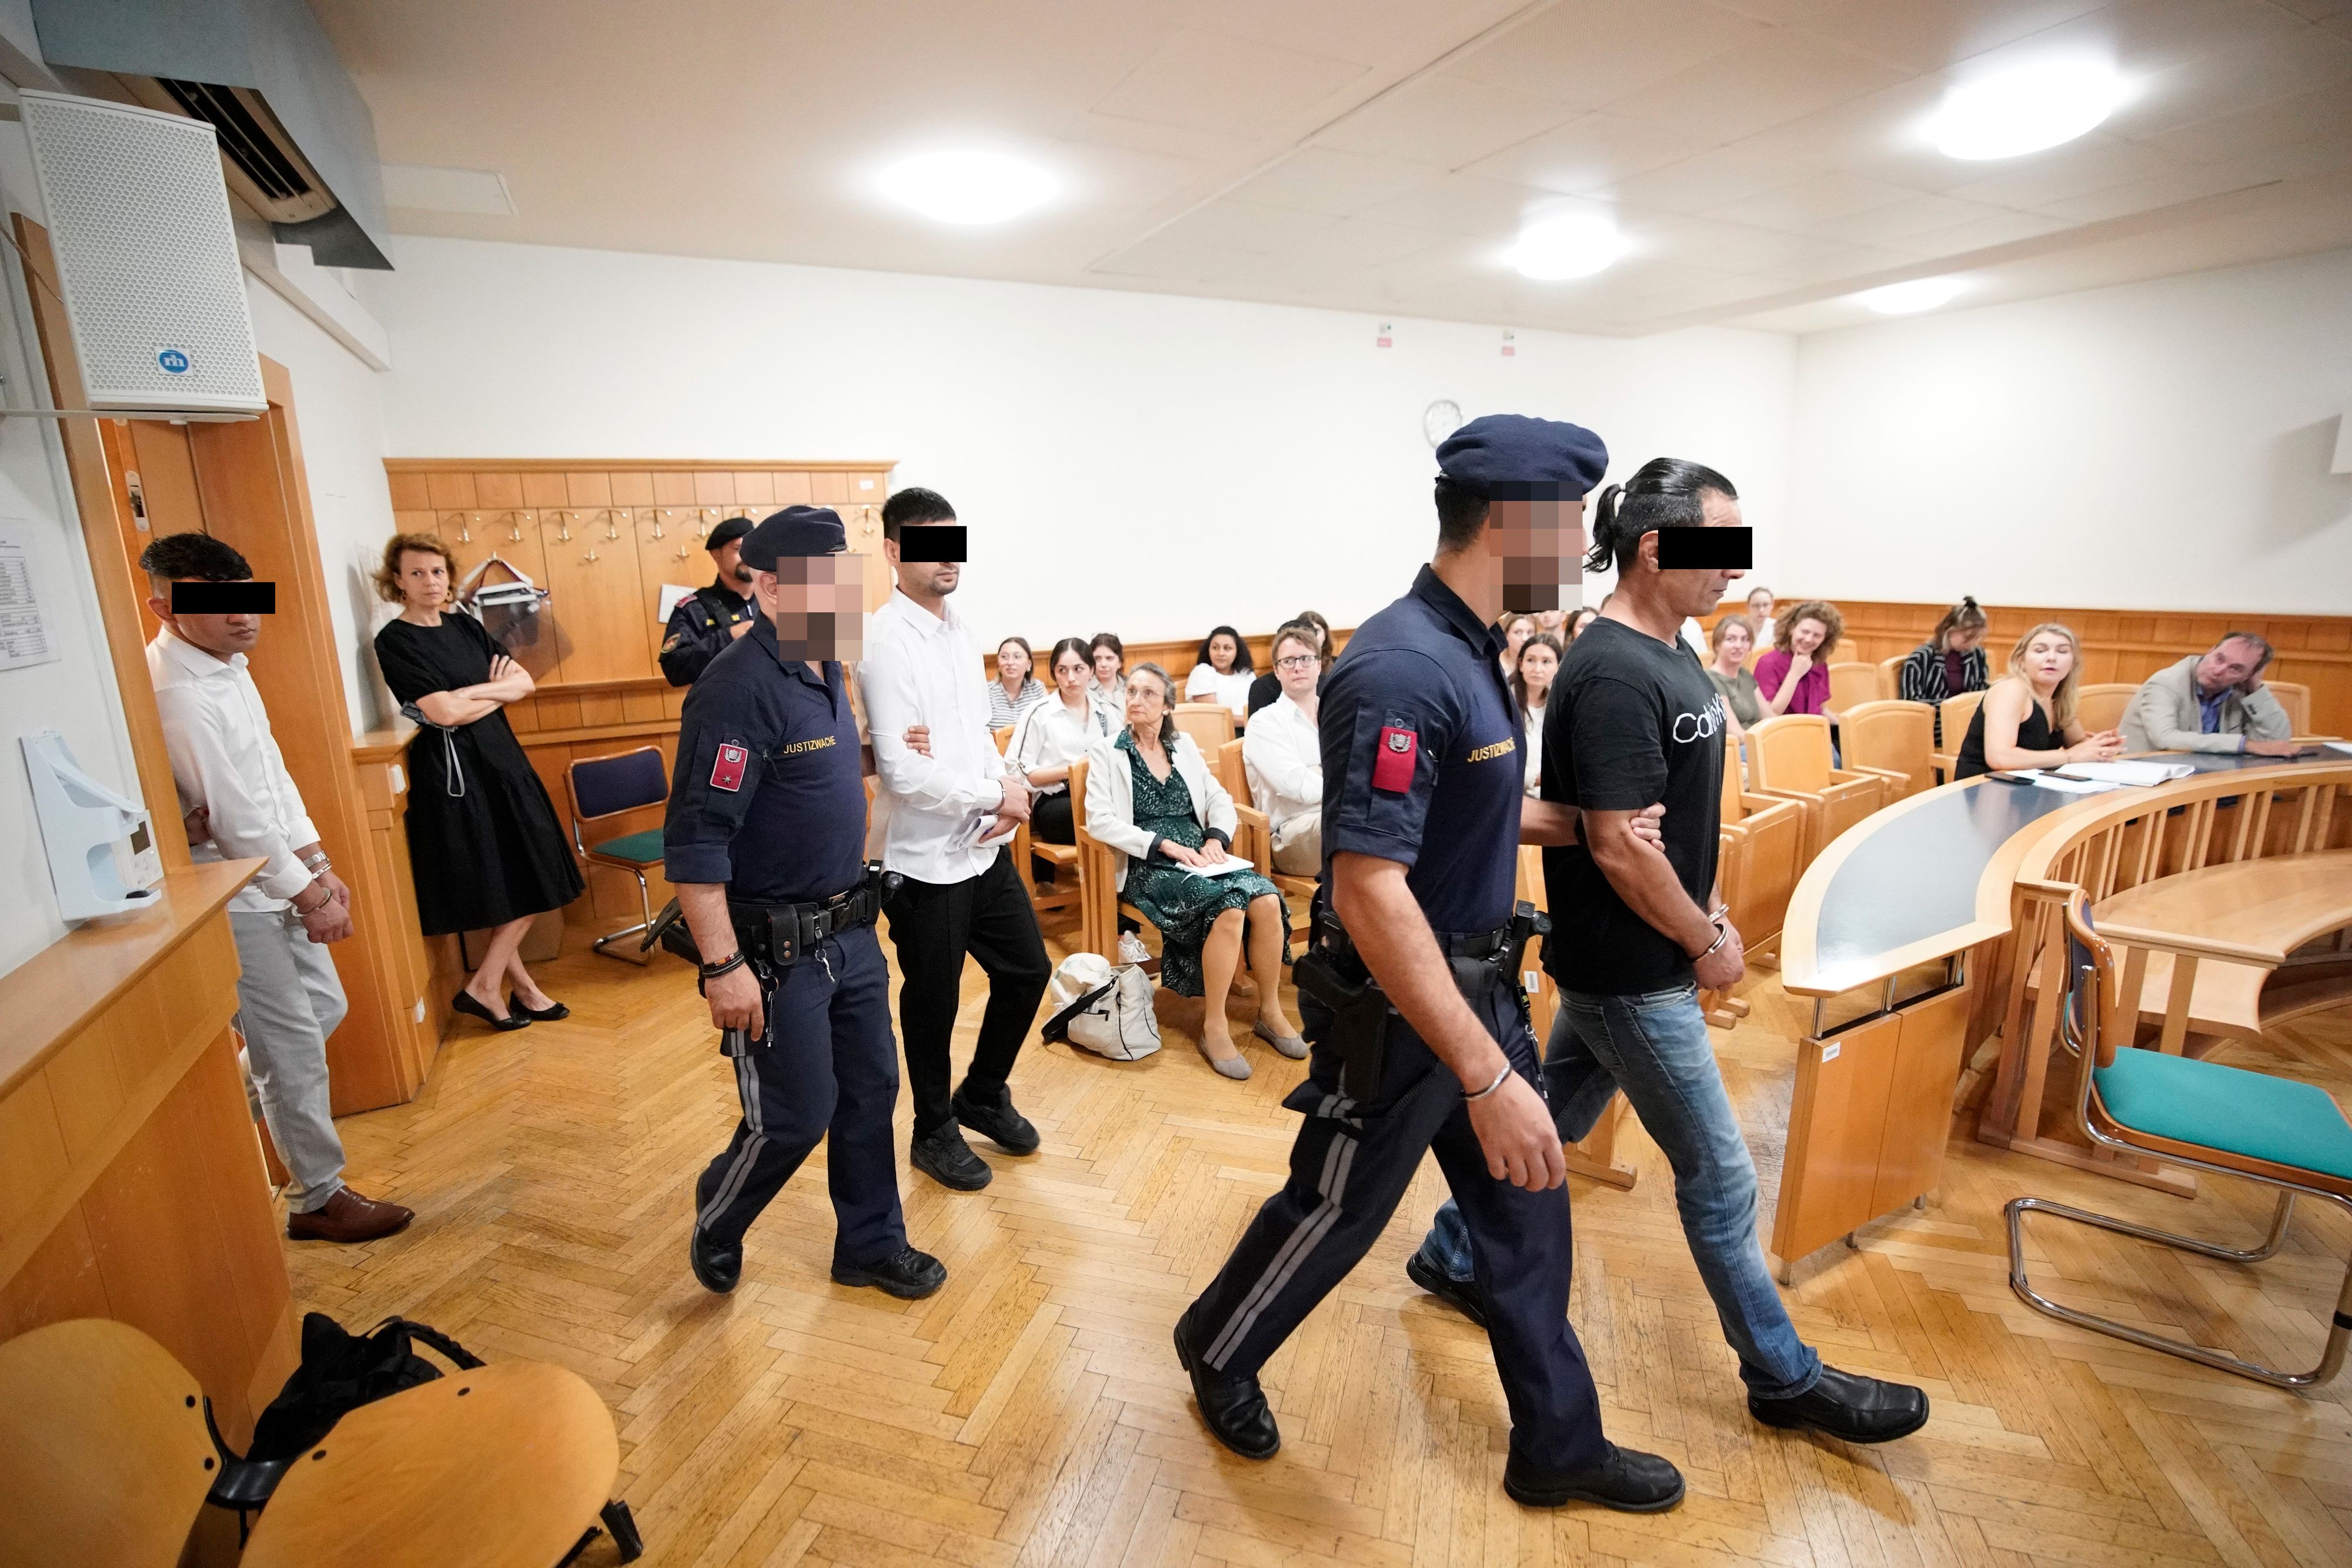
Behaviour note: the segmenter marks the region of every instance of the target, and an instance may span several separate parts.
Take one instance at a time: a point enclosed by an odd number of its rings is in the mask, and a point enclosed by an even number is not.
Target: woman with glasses
[[[1312,628],[1296,622],[1277,631],[1273,644],[1275,674],[1282,685],[1279,697],[1257,715],[1244,738],[1243,758],[1255,806],[1267,816],[1271,830],[1273,866],[1286,874],[1318,877],[1321,871],[1322,764],[1317,725],[1322,659]]]

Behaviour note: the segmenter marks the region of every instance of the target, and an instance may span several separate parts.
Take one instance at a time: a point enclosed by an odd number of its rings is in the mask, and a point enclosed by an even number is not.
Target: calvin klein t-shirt
[[[1724,706],[1696,653],[1680,640],[1665,642],[1604,617],[1592,622],[1568,651],[1549,701],[1543,746],[1541,799],[1594,810],[1640,810],[1663,800],[1665,854],[1685,891],[1705,909],[1716,879],[1725,730]],[[1543,852],[1552,934],[1545,942],[1546,967],[1563,988],[1590,994],[1629,995],[1664,990],[1693,982],[1692,964],[1678,943],[1656,931],[1623,902],[1582,843]]]

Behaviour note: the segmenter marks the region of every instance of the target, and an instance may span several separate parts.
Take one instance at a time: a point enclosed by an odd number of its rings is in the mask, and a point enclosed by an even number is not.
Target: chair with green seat
[[[651,949],[609,951],[608,945],[646,932],[654,921],[646,872],[663,862],[663,833],[659,826],[587,844],[583,830],[628,812],[667,802],[669,791],[667,770],[660,747],[649,746],[621,753],[572,760],[565,769],[575,848],[586,862],[627,872],[635,877],[640,892],[642,918],[638,924],[599,936],[592,945],[596,953],[642,965],[651,963]]]
[[[2208,1175],[2244,1178],[2279,1190],[2266,1239],[2255,1249],[2231,1249],[2030,1196],[2007,1204],[2011,1288],[2030,1305],[2051,1317],[2279,1387],[2304,1389],[2326,1384],[2340,1371],[2352,1333],[2352,1259],[2340,1283],[2320,1361],[2309,1373],[2287,1373],[2058,1304],[2035,1292],[2027,1279],[2021,1227],[2026,1211],[2043,1213],[2232,1263],[2253,1264],[2273,1257],[2284,1243],[2298,1196],[2333,1203],[2352,1218],[2352,1124],[2332,1097],[2317,1086],[2210,1061],[2131,1047],[2134,1020],[2122,1014],[2117,963],[2113,949],[2092,927],[2088,898],[2077,888],[2065,909],[2071,977],[2058,1024],[2061,1040],[2089,1070],[2078,1073],[2077,1117],[2094,1145],[2133,1156],[2158,1158]]]

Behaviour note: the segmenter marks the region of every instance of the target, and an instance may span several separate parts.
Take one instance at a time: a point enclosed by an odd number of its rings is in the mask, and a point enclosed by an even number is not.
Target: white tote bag
[[[1065,959],[1055,969],[1049,988],[1049,1004],[1055,1010],[1040,1032],[1048,1040],[1066,1040],[1073,1045],[1114,1061],[1136,1061],[1160,1051],[1161,1041],[1153,1004],[1153,983],[1139,966],[1114,966],[1097,953],[1077,953]]]

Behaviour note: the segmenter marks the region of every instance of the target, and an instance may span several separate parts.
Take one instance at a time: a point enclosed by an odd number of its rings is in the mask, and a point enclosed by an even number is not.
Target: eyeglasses
[[[1319,659],[1314,655],[1294,655],[1277,659],[1275,664],[1278,669],[1292,670],[1301,670],[1312,667],[1319,664]]]

